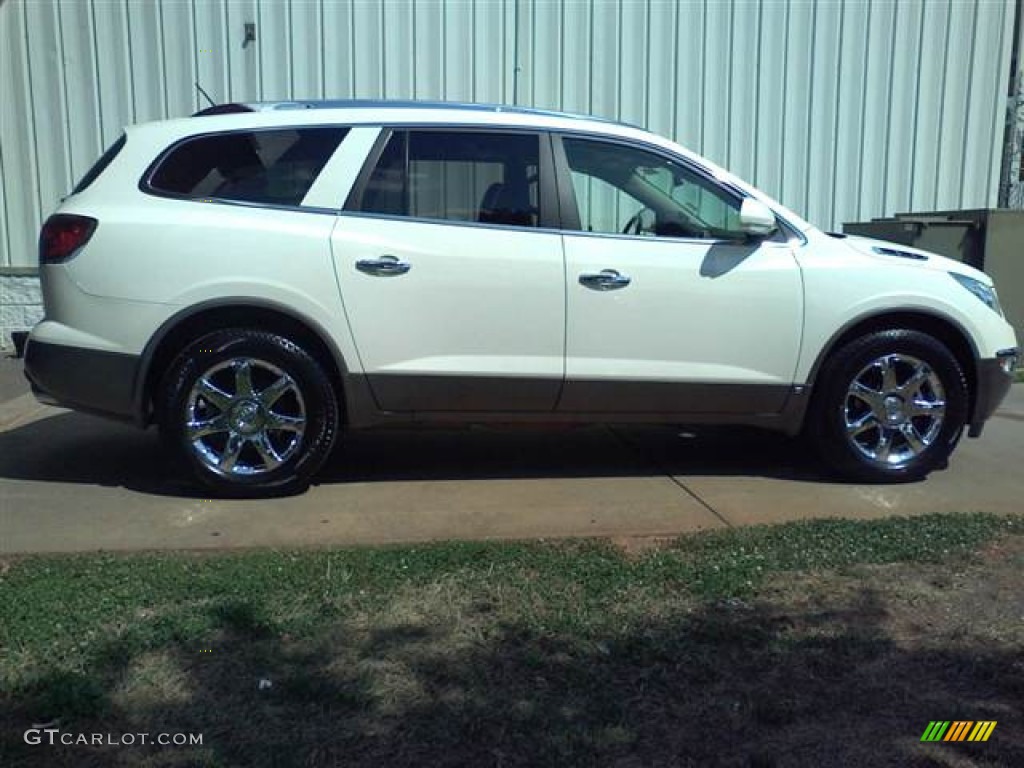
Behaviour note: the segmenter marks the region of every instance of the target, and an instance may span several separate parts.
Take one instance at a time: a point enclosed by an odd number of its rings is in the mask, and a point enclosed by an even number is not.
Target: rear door
[[[407,129],[385,130],[332,233],[332,251],[343,301],[360,359],[379,407],[391,411],[552,411],[564,374],[565,286],[562,240],[554,225],[557,200],[547,184],[552,175],[549,137],[541,133],[505,130]]]

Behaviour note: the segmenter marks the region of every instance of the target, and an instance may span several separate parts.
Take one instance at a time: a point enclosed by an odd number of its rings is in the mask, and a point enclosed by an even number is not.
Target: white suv
[[[303,489],[331,451],[339,430],[398,423],[505,422],[639,422],[749,424],[809,436],[827,462],[846,476],[874,482],[917,478],[943,465],[965,428],[975,437],[1008,390],[1018,356],[1013,328],[1003,319],[990,278],[969,266],[918,250],[821,232],[761,193],[682,147],[634,127],[581,116],[505,107],[449,103],[320,102],[226,105],[190,118],[129,127],[42,227],[39,256],[47,317],[33,329],[26,354],[26,372],[41,400],[159,427],[201,481],[223,494],[252,496]]]

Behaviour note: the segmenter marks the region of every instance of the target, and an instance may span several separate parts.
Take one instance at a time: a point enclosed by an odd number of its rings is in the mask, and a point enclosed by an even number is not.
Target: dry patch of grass
[[[169,704],[176,706],[186,705],[192,698],[190,679],[183,668],[182,660],[169,651],[152,651],[139,654],[126,666],[122,679],[111,693],[111,702],[114,708],[124,712],[143,711],[154,706]]]
[[[611,544],[623,553],[627,558],[638,559],[651,552],[656,550],[669,548],[676,541],[675,537],[661,536],[617,536],[610,539]]]

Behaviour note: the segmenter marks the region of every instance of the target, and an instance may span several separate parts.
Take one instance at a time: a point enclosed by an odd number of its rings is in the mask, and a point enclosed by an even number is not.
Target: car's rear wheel
[[[161,387],[160,426],[168,443],[187,463],[196,477],[214,492],[227,496],[256,496],[292,493],[304,490],[331,451],[338,429],[338,407],[331,382],[317,361],[299,346],[284,337],[250,329],[230,329],[207,335],[186,348],[171,367]]]
[[[968,416],[968,391],[963,371],[955,356],[941,342],[922,332],[910,330],[888,330],[868,334],[844,346],[827,361],[820,375],[806,429],[825,461],[848,478],[869,482],[897,482],[922,478],[932,470],[944,466],[963,431]]]

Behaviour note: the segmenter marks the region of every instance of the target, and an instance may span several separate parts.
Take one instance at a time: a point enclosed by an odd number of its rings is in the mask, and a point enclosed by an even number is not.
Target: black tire
[[[214,332],[190,344],[169,368],[158,393],[158,425],[167,444],[183,459],[197,479],[215,494],[228,497],[274,496],[302,492],[330,454],[338,431],[338,404],[332,383],[316,360],[299,346],[284,337],[252,329],[238,328]]]
[[[923,478],[931,471],[945,466],[962,433],[968,416],[968,389],[963,370],[947,347],[926,333],[910,330],[886,330],[865,335],[840,348],[825,362],[818,379],[804,431],[826,463],[848,479],[865,482],[905,482]]]

